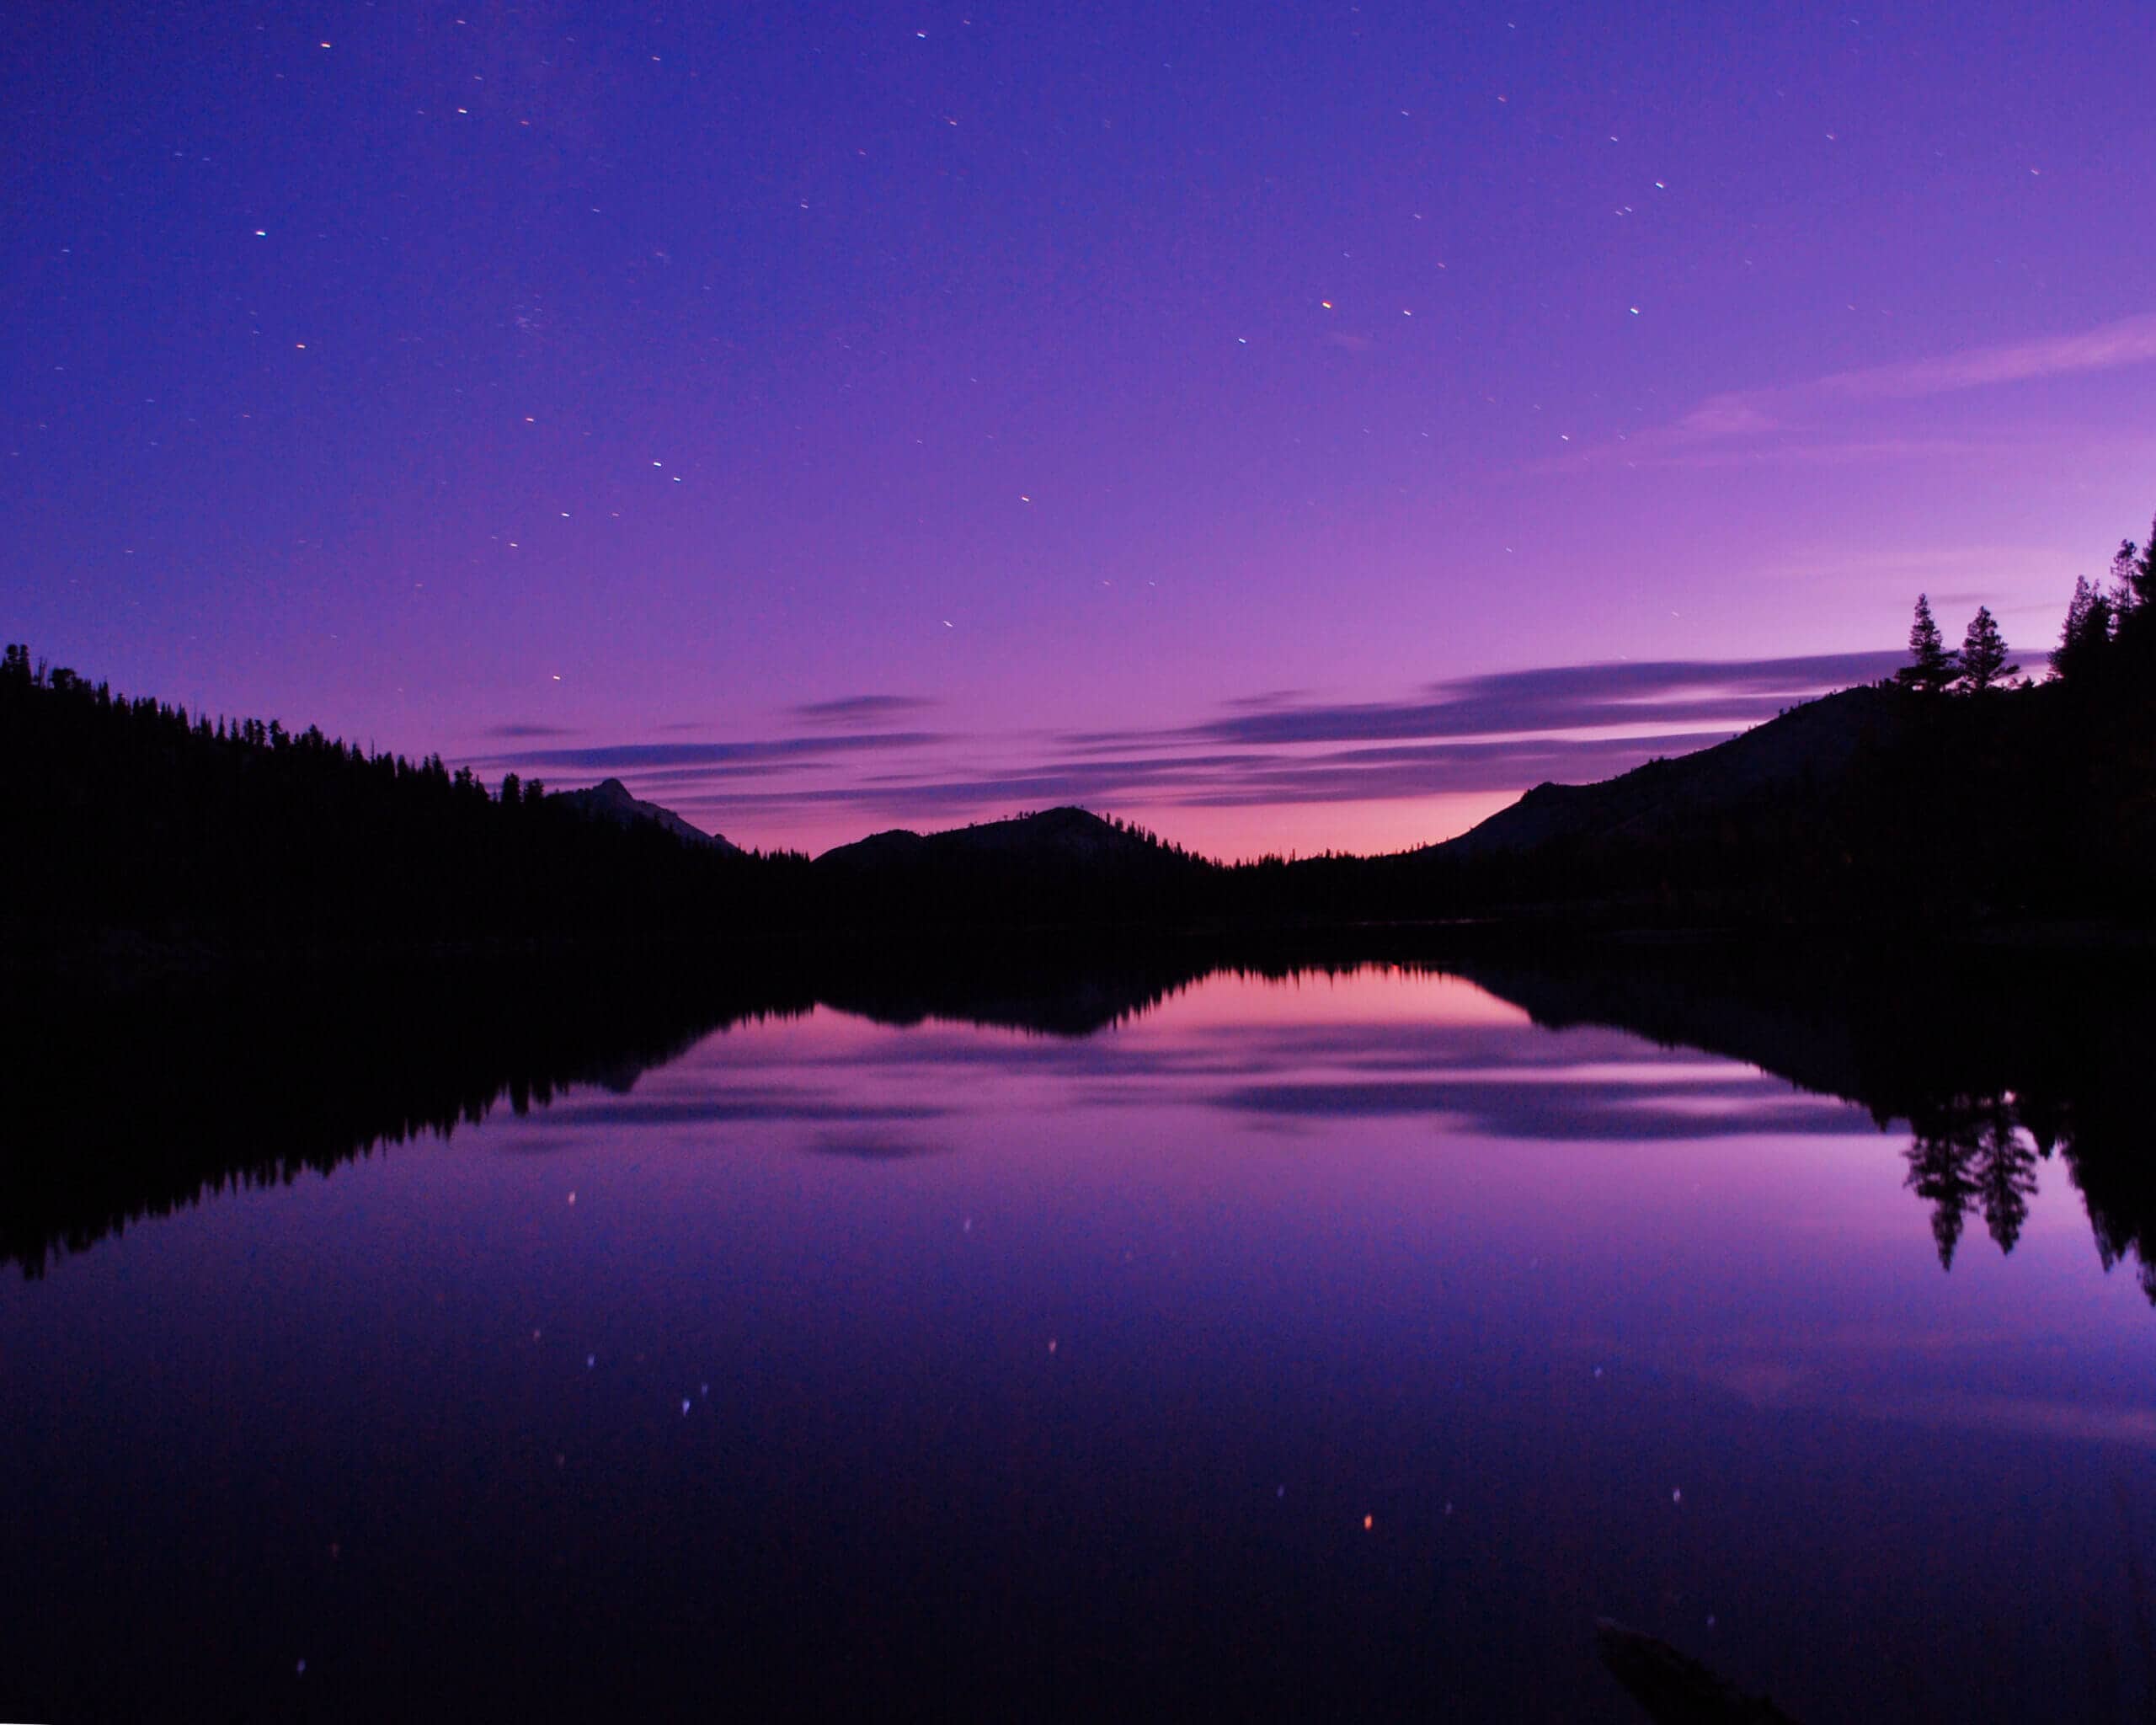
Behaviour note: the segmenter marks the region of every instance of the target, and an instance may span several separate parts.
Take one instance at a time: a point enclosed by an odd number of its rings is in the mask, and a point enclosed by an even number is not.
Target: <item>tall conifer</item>
[[[1968,627],[1960,655],[1961,681],[1969,693],[1983,694],[2020,671],[2020,665],[2007,664],[2007,649],[1994,618],[1987,607],[1981,606]]]
[[[1911,662],[1897,673],[1898,681],[1923,692],[1940,693],[1952,682],[1959,669],[1954,654],[1945,649],[1928,602],[1928,595],[1920,594],[1916,603],[1908,644]]]

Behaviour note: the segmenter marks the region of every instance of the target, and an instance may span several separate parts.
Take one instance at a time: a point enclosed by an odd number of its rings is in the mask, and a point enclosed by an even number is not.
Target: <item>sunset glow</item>
[[[1920,588],[1960,622],[1985,602],[2017,644],[2050,641],[2073,579],[2147,500],[2156,314],[2121,254],[2156,156],[2135,104],[2090,99],[2156,42],[2145,8],[2103,6],[2041,31],[2008,6],[1858,17],[1826,8],[1732,35],[1681,8],[1374,9],[1273,15],[1262,28],[1134,8],[1033,20],[871,7],[784,30],[720,10],[574,29],[536,14],[366,10],[328,37],[213,8],[79,36],[58,12],[24,23],[10,115],[19,201],[4,270],[11,629],[128,687],[575,785],[608,774],[745,844],[819,848],[881,827],[946,825],[1066,801],[1112,809],[1213,853],[1395,848],[1445,836],[1537,780],[1601,777],[1663,750],[1636,729],[1523,755],[1435,729],[1336,727],[1331,747],[1241,740],[1252,714],[1368,705],[1413,708],[1492,673],[1551,670],[1526,704],[1562,706],[1569,668],[1891,653]],[[86,151],[81,126],[117,112],[141,121]],[[1665,730],[1724,735],[1773,702]],[[1558,729],[1524,709],[1506,734]]]

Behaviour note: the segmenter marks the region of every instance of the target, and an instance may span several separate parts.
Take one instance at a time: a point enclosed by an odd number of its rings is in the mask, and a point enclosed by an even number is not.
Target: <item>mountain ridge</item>
[[[1485,921],[1535,927],[1699,929],[1774,925],[1928,927],[2121,926],[2156,918],[2143,883],[2156,875],[2156,605],[2151,600],[2050,681],[1948,692],[1898,679],[1826,695],[1708,747],[1586,785],[1540,784],[1464,835],[1391,855],[1213,862],[1123,821],[1069,805],[926,834],[894,827],[822,853],[746,852],[613,780],[542,796],[508,774],[497,794],[467,767],[366,750],[322,734],[123,697],[10,644],[0,668],[0,781],[12,787],[16,842],[0,849],[0,942],[54,962],[121,946],[186,962],[606,940],[651,948],[827,934],[958,939],[1020,929],[1144,929],[1150,935]]]
[[[597,785],[577,790],[550,793],[548,800],[595,819],[624,825],[638,821],[654,825],[689,844],[713,848],[724,854],[742,855],[745,852],[723,836],[697,828],[671,809],[636,798],[619,778],[609,777]]]
[[[1170,858],[1203,867],[1200,860],[1140,830],[1073,804],[924,834],[908,829],[889,829],[825,851],[815,857],[814,866],[820,869],[857,869],[937,857],[1057,860],[1068,863],[1131,862],[1144,858]]]
[[[1462,834],[1424,848],[1433,852],[1472,859],[1531,849],[1556,839],[1634,841],[1665,838],[1685,822],[1709,819],[1768,795],[1844,773],[1862,749],[1891,740],[1909,716],[1907,692],[1865,684],[1795,705],[1774,718],[1691,754],[1657,759],[1610,778],[1577,785],[1545,782]]]

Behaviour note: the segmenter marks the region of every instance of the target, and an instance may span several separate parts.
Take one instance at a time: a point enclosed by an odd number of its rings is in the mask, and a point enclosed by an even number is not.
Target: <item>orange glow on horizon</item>
[[[1175,842],[1224,862],[1249,861],[1270,854],[1312,857],[1329,850],[1366,856],[1404,851],[1454,837],[1518,799],[1522,790],[1449,793],[1379,801],[1306,803],[1221,808],[1118,806],[1113,810]]]
[[[1227,862],[1250,861],[1268,855],[1311,857],[1330,851],[1368,856],[1412,849],[1455,836],[1517,800],[1521,791],[1452,793],[1379,801],[1306,803],[1215,808],[1145,804],[1106,798],[1084,804],[1097,813],[1124,818],[1193,852]],[[869,809],[819,809],[729,818],[724,811],[700,809],[695,798],[632,783],[634,794],[676,809],[696,825],[750,849],[804,851],[813,855],[899,826],[926,833],[1009,818],[1022,811],[1017,806],[928,816],[891,816]]]

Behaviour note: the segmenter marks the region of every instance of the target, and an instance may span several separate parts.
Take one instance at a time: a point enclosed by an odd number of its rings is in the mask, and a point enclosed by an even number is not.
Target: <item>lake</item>
[[[878,1711],[1641,1719],[1596,1649],[1598,1618],[1644,1630],[1803,1721],[2141,1717],[2156,1697],[2156,1319],[2138,1251],[2151,1183],[2147,1111],[2084,990],[1988,1030],[1954,990],[1915,1010],[1729,974],[1377,964],[1061,973],[1036,993],[1007,975],[814,984],[696,1011],[487,1007],[443,993],[354,1012],[350,1035],[285,1030],[319,1001],[210,1033],[181,1010],[40,1051],[13,1161],[0,1305],[0,1716],[13,1718]]]

